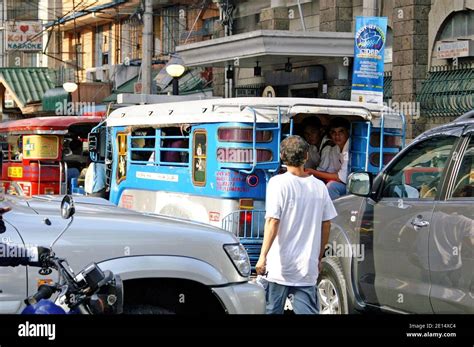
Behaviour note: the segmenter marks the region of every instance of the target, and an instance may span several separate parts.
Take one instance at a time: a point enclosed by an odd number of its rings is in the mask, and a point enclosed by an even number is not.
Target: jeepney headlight
[[[224,245],[224,249],[234,265],[240,274],[244,277],[249,277],[251,269],[249,258],[247,253],[244,247],[240,244],[228,244]]]

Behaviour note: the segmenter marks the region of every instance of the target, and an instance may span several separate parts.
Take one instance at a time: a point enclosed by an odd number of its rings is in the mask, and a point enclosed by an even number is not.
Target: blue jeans
[[[346,189],[346,184],[344,184],[340,182],[334,181],[330,181],[326,186],[328,190],[331,200],[334,200],[342,196],[347,194]]]
[[[268,282],[268,287],[266,291],[266,314],[283,314],[286,299],[289,295],[292,296],[292,303],[294,314],[319,314],[317,293],[316,292],[316,286],[309,286],[299,287],[282,285],[272,282]]]

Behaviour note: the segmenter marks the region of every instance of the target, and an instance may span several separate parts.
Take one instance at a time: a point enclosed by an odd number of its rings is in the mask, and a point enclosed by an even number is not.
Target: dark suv
[[[405,313],[474,313],[474,110],[453,122],[428,131],[417,138],[401,152],[375,178],[367,173],[354,173],[349,177],[348,188],[352,194],[334,201],[339,215],[333,222],[330,239],[318,287],[323,313],[344,313],[373,309]]]

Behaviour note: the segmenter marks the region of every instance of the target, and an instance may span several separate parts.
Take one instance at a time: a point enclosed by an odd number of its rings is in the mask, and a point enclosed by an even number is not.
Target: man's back
[[[289,172],[273,177],[269,182],[267,189],[266,218],[275,218],[280,220],[279,232],[273,245],[268,254],[268,278],[278,283],[289,285],[310,285],[315,282],[318,274],[317,269],[318,256],[321,244],[321,223],[334,217],[334,212],[326,186],[323,182],[311,176],[300,177]]]

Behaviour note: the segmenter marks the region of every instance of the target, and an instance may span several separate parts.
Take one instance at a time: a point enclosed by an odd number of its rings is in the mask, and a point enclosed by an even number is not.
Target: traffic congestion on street
[[[467,333],[457,314],[474,314],[474,2],[363,0],[358,1],[298,0],[172,0],[4,1],[2,5],[0,40],[0,141],[2,145],[0,188],[0,315],[42,315],[119,315],[126,320],[132,317],[257,315],[264,321],[280,314],[290,323],[300,315],[324,321],[323,315],[350,315],[351,319],[373,320],[380,313],[381,333],[409,344],[438,339],[448,345]],[[22,321],[15,325],[13,335],[25,344],[33,336],[55,341],[64,330],[56,321]],[[422,314],[425,320],[394,318],[405,314]],[[387,325],[390,319],[399,320],[393,332]]]

